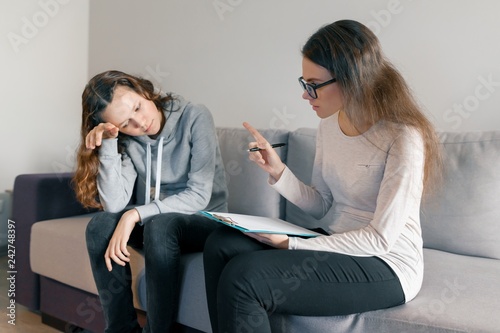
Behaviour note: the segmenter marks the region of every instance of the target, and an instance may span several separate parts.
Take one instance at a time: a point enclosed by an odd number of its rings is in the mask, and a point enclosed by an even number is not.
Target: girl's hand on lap
[[[118,265],[125,266],[130,260],[130,254],[127,248],[127,244],[133,229],[134,229],[136,223],[140,221],[139,213],[134,208],[124,213],[116,227],[104,256],[106,265],[110,272],[112,269],[111,259]]]

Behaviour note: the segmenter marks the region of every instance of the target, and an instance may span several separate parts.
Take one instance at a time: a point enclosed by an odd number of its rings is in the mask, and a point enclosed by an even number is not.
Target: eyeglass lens
[[[313,86],[308,84],[304,81],[302,77],[301,78],[300,76],[299,81],[303,89],[308,92],[309,96],[312,98],[317,98],[316,92],[314,87]]]
[[[310,85],[306,84],[306,88],[309,95],[313,98],[317,98],[316,91],[314,87]]]

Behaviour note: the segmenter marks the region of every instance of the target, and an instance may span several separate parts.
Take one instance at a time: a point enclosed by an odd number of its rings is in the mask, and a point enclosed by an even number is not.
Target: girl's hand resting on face
[[[131,209],[123,214],[111,238],[104,256],[106,265],[109,271],[113,270],[111,260],[112,260],[119,265],[123,266],[130,261],[130,254],[127,248],[127,244],[133,229],[134,229],[136,223],[140,221],[139,213],[135,209]]]
[[[250,237],[255,239],[262,243],[266,244],[278,249],[288,249],[289,242],[289,238],[288,235],[278,234],[256,233],[244,233]]]
[[[94,149],[102,144],[102,139],[115,138],[118,136],[119,130],[116,126],[110,123],[101,123],[95,127],[87,134],[85,142],[87,149]]]
[[[249,159],[254,162],[262,169],[268,173],[277,181],[281,176],[285,168],[285,164],[281,160],[279,156],[268,141],[253,127],[248,123],[244,121],[243,126],[249,131],[256,141],[249,144],[249,148],[257,147],[263,150],[253,152],[249,152]]]

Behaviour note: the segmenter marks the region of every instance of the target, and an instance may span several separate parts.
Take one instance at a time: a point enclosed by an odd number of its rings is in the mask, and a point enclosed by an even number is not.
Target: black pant
[[[204,253],[205,278],[210,316],[214,333],[263,332],[271,332],[268,318],[273,312],[308,316],[324,316],[343,315],[396,306],[405,303],[405,298],[399,279],[388,265],[377,257],[355,257],[330,252],[274,249],[255,240],[234,229],[223,227],[213,232],[206,242]]]
[[[219,225],[215,222],[205,217],[197,215],[187,215],[176,213],[158,214],[151,218],[144,224],[144,228],[136,226],[129,241],[129,245],[141,246],[143,238],[144,248],[146,279],[147,307],[147,322],[144,332],[171,332],[177,314],[180,284],[180,256],[184,253],[201,251],[209,234]],[[111,237],[122,214],[118,214],[102,212],[94,216],[87,227],[86,234],[87,246],[94,278],[97,286],[107,325],[105,333],[118,332],[129,333],[137,327],[137,318],[133,303],[130,265],[121,266],[112,262],[113,268],[110,273],[105,266],[104,255]]]

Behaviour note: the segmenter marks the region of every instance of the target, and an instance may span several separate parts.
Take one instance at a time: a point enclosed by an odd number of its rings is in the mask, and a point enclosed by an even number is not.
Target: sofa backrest
[[[439,133],[444,150],[444,179],[440,190],[431,196],[423,199],[421,214],[424,247],[432,248],[460,254],[500,259],[500,131],[484,131],[486,132]]]
[[[286,164],[295,175],[306,184],[310,184],[312,175],[312,169],[315,155],[316,139],[316,129],[308,128],[300,128],[291,132],[289,136],[289,140]],[[324,217],[320,220],[315,219],[290,202],[286,201],[285,206],[285,220],[304,227],[313,227],[322,228],[327,231],[332,217],[333,209]]]
[[[227,128],[219,127],[217,131],[221,152],[225,168],[229,192],[228,207],[230,212],[235,213],[284,218],[284,208],[285,202],[283,198],[267,184],[268,177],[266,173],[248,159],[248,142],[255,141],[246,129],[242,128]],[[271,143],[288,142],[288,131],[283,129],[264,129],[258,131]],[[277,149],[278,154],[285,162],[288,146]]]

